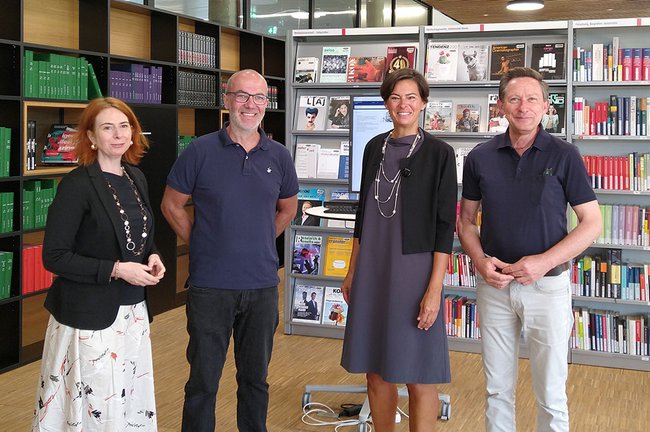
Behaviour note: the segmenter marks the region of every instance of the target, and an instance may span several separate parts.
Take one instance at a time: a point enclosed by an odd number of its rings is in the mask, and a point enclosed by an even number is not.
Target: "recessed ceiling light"
[[[544,6],[544,0],[510,0],[507,5],[507,9],[517,11],[529,11],[542,9]]]

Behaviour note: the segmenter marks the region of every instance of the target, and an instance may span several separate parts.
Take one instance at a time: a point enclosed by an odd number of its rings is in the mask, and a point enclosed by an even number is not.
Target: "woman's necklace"
[[[141,235],[141,240],[139,249],[135,251],[135,242],[132,240],[130,222],[129,221],[128,216],[122,206],[116,191],[106,176],[105,179],[120,214],[120,217],[124,225],[126,241],[126,246],[127,250],[131,251],[135,256],[139,256],[143,252],[148,234],[147,220],[148,220],[147,214],[142,200],[134,182],[128,174],[123,166],[121,168],[129,183],[133,192],[137,203],[139,207],[143,222],[143,231]]]
[[[396,213],[398,199],[402,176],[400,175],[401,171],[398,169],[395,175],[390,179],[386,174],[384,168],[384,161],[386,153],[387,145],[388,140],[392,133],[392,130],[385,138],[382,148],[382,157],[379,168],[376,175],[375,182],[375,192],[374,197],[377,203],[378,209],[381,216],[388,219],[393,217]],[[380,196],[380,183],[382,178],[392,185],[388,195],[384,200]],[[418,131],[406,157],[407,159],[411,156],[420,137],[419,128]],[[382,209],[382,205],[387,203],[390,208],[390,201],[394,199],[392,211],[387,216]]]

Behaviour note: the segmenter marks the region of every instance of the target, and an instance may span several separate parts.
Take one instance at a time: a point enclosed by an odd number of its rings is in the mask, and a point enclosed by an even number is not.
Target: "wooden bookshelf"
[[[284,66],[284,57],[276,54],[284,49],[284,41],[198,19],[182,16],[150,6],[119,0],[53,0],[46,2],[35,0],[6,0],[0,15],[0,117],[0,125],[12,129],[12,148],[10,156],[10,177],[0,178],[0,191],[14,192],[14,231],[0,234],[0,250],[14,252],[10,298],[0,302],[0,373],[39,358],[41,354],[43,338],[49,315],[43,307],[46,292],[21,295],[22,245],[42,243],[43,229],[22,230],[22,196],[24,183],[34,180],[58,178],[75,167],[38,164],[45,138],[52,124],[76,124],[87,101],[54,100],[39,98],[25,98],[23,90],[23,57],[25,50],[84,58],[94,67],[102,94],[110,95],[110,66],[116,63],[139,64],[162,67],[162,104],[131,104],[145,131],[150,132],[151,147],[140,165],[148,180],[150,196],[156,222],[156,244],[167,267],[166,278],[154,289],[148,290],[148,301],[154,314],[168,310],[185,301],[184,283],[188,273],[187,245],[178,244],[176,235],[166,222],[159,209],[168,173],[176,158],[178,135],[200,135],[215,131],[221,126],[221,106],[190,107],[177,105],[179,69],[214,75],[217,83],[244,67],[253,67],[279,87],[284,87],[284,77],[277,74]],[[178,31],[185,31],[213,37],[216,41],[215,68],[195,68],[178,62]],[[35,170],[26,170],[26,144],[28,119],[37,121],[37,165]],[[284,125],[284,110],[273,110],[274,121],[279,117]],[[218,84],[215,90],[217,102],[219,89]],[[242,33],[246,44],[240,43]],[[272,52],[264,52],[267,45]]]

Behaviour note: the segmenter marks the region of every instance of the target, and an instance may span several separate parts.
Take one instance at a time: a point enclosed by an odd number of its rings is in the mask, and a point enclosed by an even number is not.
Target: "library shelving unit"
[[[548,44],[564,44],[563,74],[546,80],[562,115],[558,127],[550,133],[577,145],[583,155],[627,156],[631,153],[648,153],[649,138],[645,136],[589,136],[575,133],[574,96],[584,96],[588,101],[609,100],[609,95],[649,97],[650,81],[618,82],[581,82],[573,77],[573,53],[575,46],[590,47],[596,43],[611,43],[613,37],[618,35],[621,47],[648,47],[644,40],[650,21],[644,17],[624,20],[590,21],[554,21],[531,23],[507,23],[417,27],[413,28],[297,30],[286,41],[286,71],[291,76],[297,58],[314,57],[321,60],[324,47],[351,47],[350,56],[384,56],[388,45],[417,45],[417,68],[427,76],[429,44],[451,43],[461,48],[465,45],[523,44],[527,47],[522,59],[525,66],[533,66],[533,45]],[[452,100],[451,117],[454,124],[448,131],[429,131],[453,146],[457,152],[457,161],[462,165],[463,148],[470,148],[500,132],[488,132],[490,116],[489,95],[498,94],[499,80],[490,78],[491,67],[487,66],[487,78],[481,81],[443,80],[429,79],[430,93],[429,101]],[[298,143],[317,143],[323,148],[336,148],[341,140],[352,139],[347,132],[323,131],[305,131],[298,128],[301,95],[378,95],[379,83],[321,83],[317,78],[315,82],[286,84],[287,144],[294,157]],[[285,281],[285,333],[342,338],[343,330],[327,325],[292,320],[295,285],[339,286],[342,279],[324,276],[321,269],[318,275],[293,274],[287,265]],[[650,371],[650,358],[645,356],[572,349],[568,361],[574,363]],[[650,315],[650,301],[608,299],[574,296],[574,309],[585,308],[610,311],[618,314],[644,317],[646,326]],[[327,239],[332,236],[352,236],[350,228],[334,228],[322,221],[320,227],[293,226],[287,229],[285,252],[287,257],[293,254],[296,234],[322,236],[320,263],[325,263]],[[600,203],[636,205],[647,209],[650,205],[650,190],[624,191],[596,190]],[[623,249],[623,262],[647,264],[650,260],[650,246],[596,244],[584,253],[601,254],[608,249]],[[454,129],[458,104],[476,104],[480,112],[477,132],[461,132]],[[300,178],[301,188],[321,189],[325,200],[329,200],[331,191],[348,187],[348,180]],[[480,352],[480,343],[476,339],[449,337],[450,350]],[[445,294],[473,299],[476,295],[475,288],[464,286],[445,286]],[[428,115],[423,115],[421,126],[429,130]],[[462,64],[463,58],[459,48],[458,65]],[[527,357],[526,349],[521,349],[520,356]],[[460,244],[456,241],[456,248],[460,253]]]
[[[167,224],[159,209],[169,171],[177,156],[177,142],[180,135],[201,135],[220,128],[228,113],[219,103],[220,84],[239,69],[252,68],[263,74],[269,83],[278,89],[280,103],[276,108],[267,110],[264,126],[266,131],[277,138],[285,135],[284,101],[285,49],[282,40],[125,1],[111,0],[86,1],[80,0],[54,0],[46,3],[33,0],[9,0],[4,2],[0,23],[0,126],[11,128],[10,172],[8,176],[0,178],[0,192],[14,192],[13,230],[0,234],[0,250],[14,253],[9,299],[0,300],[0,373],[40,358],[48,315],[43,306],[46,290],[23,295],[21,251],[24,245],[43,243],[43,229],[24,229],[23,224],[23,190],[26,183],[35,180],[58,179],[73,168],[41,164],[40,159],[44,141],[51,124],[75,124],[88,100],[51,99],[27,96],[22,83],[27,70],[23,60],[26,51],[42,54],[60,54],[72,57],[83,57],[93,66],[102,95],[111,95],[110,68],[117,65],[140,65],[161,69],[160,100],[156,103],[130,103],[148,135],[152,146],[141,162],[141,168],[147,177],[156,224],[156,242],[167,268],[167,274],[162,283],[147,292],[153,313],[165,311],[185,302],[184,282],[187,275],[187,249]],[[217,84],[211,88],[216,104],[193,104],[193,99],[179,103],[179,75],[184,71],[210,75]],[[180,31],[213,38],[212,67],[191,66],[179,60]],[[27,170],[27,124],[36,120],[36,167]]]
[[[288,81],[286,87],[286,144],[295,158],[297,144],[318,143],[322,149],[340,149],[343,142],[350,142],[349,129],[302,130],[298,123],[304,115],[305,108],[300,109],[301,96],[325,96],[327,101],[336,96],[379,95],[380,82],[328,83],[324,82],[296,83],[293,77],[295,59],[299,57],[312,57],[321,59],[323,47],[350,47],[349,56],[386,56],[387,46],[420,46],[420,31],[418,27],[401,27],[397,28],[363,28],[322,30],[294,30],[292,36],[286,39],[286,66]],[[301,226],[292,224],[285,232],[285,255],[287,264],[285,268],[285,333],[339,338],[343,338],[344,326],[320,324],[318,319],[312,324],[307,320],[293,321],[294,287],[320,287],[322,291],[327,287],[339,287],[344,277],[325,275],[329,238],[352,239],[353,229],[342,222],[335,225],[323,217],[319,226]],[[320,267],[315,274],[292,273],[294,248],[296,235],[320,238]],[[331,178],[301,177],[299,172],[300,191],[318,191],[322,199],[330,200],[333,192],[348,191],[348,178]],[[327,117],[329,104],[320,108],[318,116]],[[320,314],[327,315],[321,299]],[[304,197],[299,194],[299,207]],[[317,72],[320,78],[320,64]],[[419,49],[417,55],[421,56]]]
[[[595,54],[602,47],[607,55],[607,45],[612,46],[616,38],[620,49],[650,48],[647,37],[650,21],[647,17],[609,20],[587,20],[570,22],[570,39],[575,52],[580,49],[595,55],[592,63],[596,63]],[[588,77],[586,73],[581,73],[579,65],[572,63],[570,67],[572,93],[574,98],[583,98],[584,104],[594,108],[596,103],[601,102],[608,104],[606,119],[610,115],[609,104],[611,96],[619,100],[635,97],[639,99],[650,97],[650,78],[631,80],[618,80],[613,77],[600,77],[600,71],[607,75],[607,66],[595,74],[595,66]],[[577,114],[571,126],[569,139],[578,146],[582,155],[622,157],[629,160],[630,155],[642,155],[650,152],[650,137],[646,131],[643,135],[632,130],[623,135],[613,134],[606,126],[602,132],[585,130],[579,123]],[[606,312],[615,317],[645,317],[646,326],[650,312],[650,303],[648,298],[642,301],[634,298],[610,298],[574,296],[574,307],[596,313]],[[642,173],[646,178],[646,183],[624,187],[605,185],[595,189],[600,205],[633,207],[638,213],[638,208],[650,210],[650,186],[647,182],[647,165]],[[571,356],[574,363],[650,371],[650,357],[616,352],[603,352],[573,348]],[[605,257],[608,250],[621,250],[621,263],[646,264],[650,261],[650,244],[641,242],[639,238],[629,241],[601,238],[586,252],[591,255]],[[603,211],[605,228],[603,236],[607,237],[611,220],[610,213]],[[625,228],[636,233],[636,229]],[[625,111],[622,105],[619,113]],[[632,183],[635,175],[630,175]]]
[[[451,111],[451,124],[442,131],[431,130],[428,120],[433,109],[428,109],[424,121],[424,129],[453,146],[456,152],[458,168],[459,200],[461,191],[463,155],[479,142],[488,140],[502,132],[490,131],[490,94],[495,99],[499,91],[499,80],[491,74],[494,68],[491,50],[492,45],[525,45],[525,53],[522,57],[523,65],[531,67],[533,44],[564,44],[565,50],[568,37],[568,21],[554,21],[552,22],[474,24],[468,25],[428,26],[424,28],[424,43],[423,48],[429,55],[435,53],[429,46],[442,47],[450,46],[457,50],[457,69],[465,68],[463,57],[465,52],[476,53],[478,47],[487,48],[487,61],[484,65],[485,79],[473,81],[458,80],[454,70],[452,80],[436,79],[432,80],[426,73],[435,71],[431,63],[434,59],[427,59],[427,66],[424,70],[430,86],[429,103],[436,107],[447,105],[447,112]],[[481,349],[480,339],[450,336],[448,342],[451,350],[479,353]],[[476,124],[476,131],[460,131],[456,123],[464,107],[469,107],[474,111],[478,111],[479,120]],[[476,296],[476,287],[445,285],[445,295],[470,299],[471,304]],[[550,91],[565,95],[567,87],[566,79],[548,80]],[[528,357],[527,349],[523,344],[520,348],[520,357]],[[558,129],[557,135],[564,137],[563,129]],[[456,249],[460,251],[460,244],[456,240]]]

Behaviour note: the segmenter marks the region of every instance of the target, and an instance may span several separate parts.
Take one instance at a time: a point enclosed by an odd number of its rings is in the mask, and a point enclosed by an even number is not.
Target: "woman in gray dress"
[[[362,170],[360,205],[356,217],[353,249],[349,270],[342,284],[342,289],[349,308],[341,365],[350,373],[366,373],[373,426],[377,432],[394,431],[397,402],[397,383],[406,383],[409,393],[410,431],[434,431],[438,410],[438,396],[436,384],[451,382],[442,297],[442,284],[453,242],[457,194],[457,186],[454,151],[452,147],[419,128],[420,112],[425,109],[429,93],[428,84],[421,74],[411,69],[402,69],[390,74],[382,84],[380,92],[393,122],[393,130],[371,139],[365,148]]]

